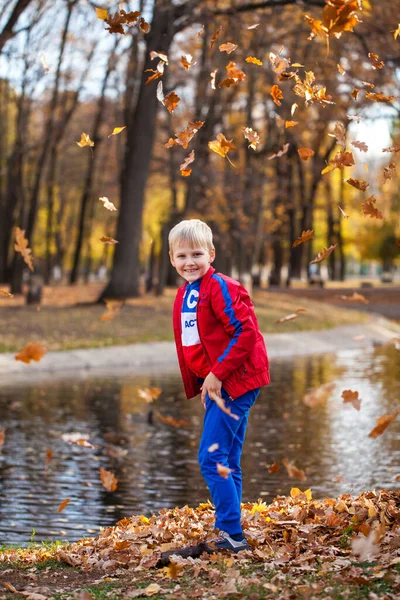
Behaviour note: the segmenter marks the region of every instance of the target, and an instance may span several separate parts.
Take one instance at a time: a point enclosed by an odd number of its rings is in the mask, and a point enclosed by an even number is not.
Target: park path
[[[178,372],[174,342],[152,342],[150,343],[66,351],[48,352],[39,363],[25,364],[14,359],[15,354],[0,354],[0,381],[2,385],[15,385],[53,379],[62,379],[73,380],[96,376],[135,375]],[[374,346],[392,342],[397,337],[400,344],[400,325],[373,314],[368,322],[342,326],[320,331],[306,331],[264,335],[270,359],[283,358],[325,353],[336,353],[344,350],[357,349],[362,352]]]

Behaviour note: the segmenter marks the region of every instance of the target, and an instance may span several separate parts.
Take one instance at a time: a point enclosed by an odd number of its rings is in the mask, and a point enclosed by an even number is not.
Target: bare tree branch
[[[0,33],[0,54],[3,47],[7,41],[16,35],[16,32],[14,31],[14,27],[23,11],[25,10],[32,0],[18,0],[8,20],[3,29]]]

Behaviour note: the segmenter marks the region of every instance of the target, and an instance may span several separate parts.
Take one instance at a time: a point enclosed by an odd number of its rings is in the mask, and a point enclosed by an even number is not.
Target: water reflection
[[[194,505],[207,499],[208,494],[197,464],[197,449],[202,427],[203,410],[199,400],[185,401],[179,377],[159,375],[89,380],[72,384],[64,382],[2,389],[0,393],[0,422],[6,431],[6,439],[0,459],[0,541],[27,543],[34,527],[37,539],[75,539],[95,534],[99,529],[133,513],[149,514],[164,507]],[[398,407],[400,395],[400,354],[392,346],[369,350],[341,352],[337,355],[320,355],[272,362],[272,385],[264,389],[251,414],[243,459],[244,481],[244,500],[271,499],[278,493],[287,494],[292,486],[311,487],[315,497],[345,493],[357,493],[370,488],[399,488],[396,480],[400,451],[398,422],[393,423],[383,436],[374,440],[368,437],[377,417]],[[189,421],[191,426],[177,429],[156,419],[148,420],[149,405],[137,393],[142,387],[161,387],[164,391],[155,404],[160,413]],[[311,409],[301,401],[307,390],[329,381],[335,382],[336,388],[327,404]],[[285,457],[305,471],[309,479],[304,483],[289,479],[284,468],[272,476],[267,468],[275,460],[280,461]],[[114,472],[119,481],[117,492],[109,493],[100,485],[99,466]],[[60,436],[69,432],[87,434],[95,448],[91,449],[68,444]],[[344,389],[358,390],[363,403],[359,412],[349,405],[344,406],[340,397]],[[58,506],[67,497],[71,502],[61,514],[57,513]],[[46,450],[53,450],[53,458],[45,470]]]

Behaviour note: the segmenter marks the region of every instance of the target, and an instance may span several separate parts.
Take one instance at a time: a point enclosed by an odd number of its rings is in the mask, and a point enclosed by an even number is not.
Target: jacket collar
[[[200,289],[200,291],[204,291],[207,287],[212,276],[216,271],[210,264],[210,266],[208,270],[202,278]],[[182,294],[185,291],[188,285],[188,284],[187,280],[184,285],[180,288],[182,290]]]

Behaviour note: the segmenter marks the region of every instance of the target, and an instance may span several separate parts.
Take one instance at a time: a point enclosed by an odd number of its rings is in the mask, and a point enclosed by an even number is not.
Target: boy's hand
[[[213,395],[221,396],[222,381],[217,378],[211,371],[205,379],[201,388],[201,400],[205,410],[206,406],[206,393]]]

